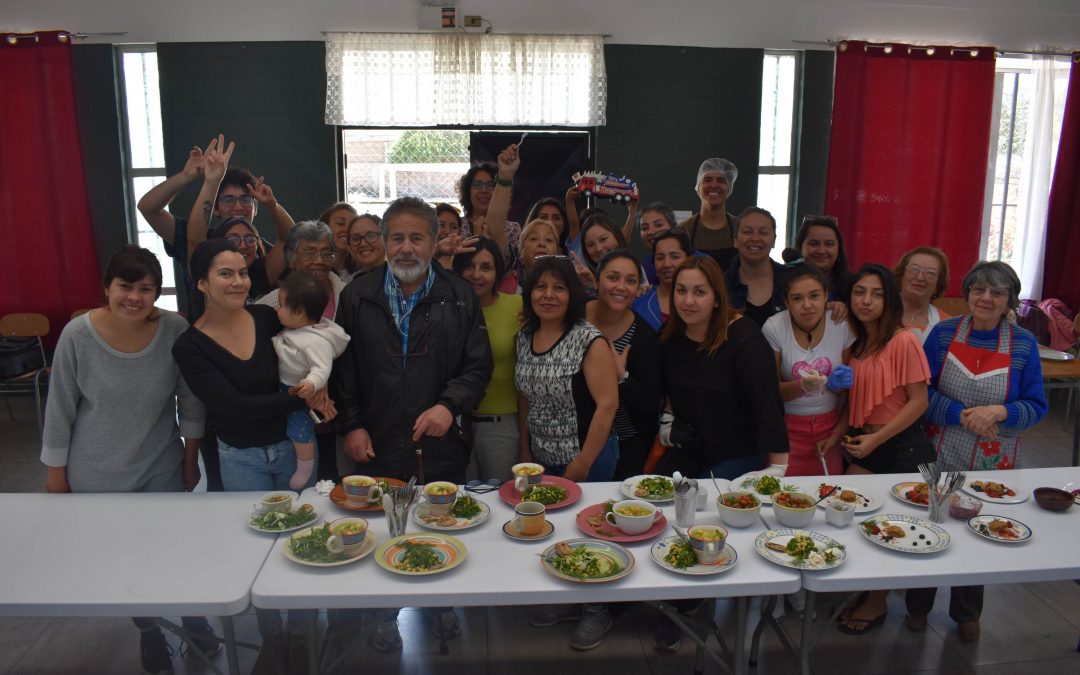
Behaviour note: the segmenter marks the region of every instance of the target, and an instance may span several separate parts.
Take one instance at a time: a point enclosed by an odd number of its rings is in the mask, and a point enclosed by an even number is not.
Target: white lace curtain
[[[326,47],[327,90],[325,123],[339,125],[407,127],[445,125],[599,126],[605,123],[607,85],[602,36],[583,35],[510,35],[447,33],[401,34],[379,33],[327,34]]]

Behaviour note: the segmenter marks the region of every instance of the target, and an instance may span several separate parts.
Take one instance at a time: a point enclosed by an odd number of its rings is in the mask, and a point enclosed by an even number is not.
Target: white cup
[[[261,498],[260,502],[254,504],[254,510],[261,515],[273,511],[291,511],[295,494],[288,491],[280,491],[268,493]]]
[[[619,530],[629,535],[637,535],[648,531],[660,517],[663,513],[656,506],[648,502],[640,500],[624,500],[613,505],[612,511],[605,514],[605,518],[609,524],[615,525]],[[630,514],[629,510],[637,511],[638,515]]]

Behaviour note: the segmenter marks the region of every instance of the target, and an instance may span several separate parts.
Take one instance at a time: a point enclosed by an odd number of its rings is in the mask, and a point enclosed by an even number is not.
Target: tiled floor
[[[1080,586],[1070,582],[988,586],[980,642],[971,645],[958,642],[943,599],[931,615],[927,633],[914,634],[903,627],[903,597],[896,593],[890,595],[888,620],[868,636],[849,636],[827,627],[815,651],[813,663],[817,673],[985,675],[1069,675],[1080,672]],[[675,656],[653,650],[652,610],[634,605],[615,619],[615,627],[598,649],[581,654],[568,648],[572,622],[543,629],[530,628],[526,623],[527,608],[459,608],[464,635],[450,643],[450,654],[443,657],[420,612],[406,609],[401,616],[404,653],[390,656],[378,654],[360,639],[344,658],[342,672],[430,674],[509,675],[532,673],[588,672],[592,674],[651,675],[692,672],[694,651],[688,640]],[[0,674],[38,675],[79,673],[127,674],[140,672],[137,631],[127,619],[73,618],[0,618]],[[44,490],[45,470],[38,461],[39,444],[31,399],[11,397],[16,421],[9,419],[5,405],[0,405],[0,492],[32,492]],[[1060,466],[1069,464],[1068,445],[1071,439],[1062,419],[1063,396],[1055,395],[1055,413],[1025,435],[1025,466]],[[797,664],[784,652],[777,637],[766,631],[756,672],[771,675],[797,673]],[[238,640],[259,643],[253,614],[245,614],[236,620]],[[732,602],[720,601],[716,613],[728,636],[732,635],[735,612]],[[202,674],[210,671],[189,656],[175,657],[176,673]],[[249,672],[256,653],[240,649],[241,673]],[[798,637],[799,624],[790,616],[782,623],[793,637]],[[705,673],[724,672],[717,665],[706,661]],[[222,668],[226,667],[223,653],[215,661]],[[756,602],[751,608],[751,616],[757,616]]]

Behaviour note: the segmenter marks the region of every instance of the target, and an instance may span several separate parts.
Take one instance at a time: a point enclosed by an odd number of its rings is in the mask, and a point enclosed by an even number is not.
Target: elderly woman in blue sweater
[[[1020,280],[1005,262],[978,262],[963,280],[962,287],[969,313],[940,322],[931,331],[923,345],[932,374],[929,392],[929,406],[926,413],[927,433],[937,451],[937,461],[943,470],[979,471],[1016,469],[1020,464],[1020,433],[1039,422],[1048,411],[1037,344],[1033,334],[1007,320],[1008,311],[1019,307]],[[967,643],[978,639],[983,596],[983,586],[952,587],[949,615],[958,623],[959,638]],[[925,630],[927,613],[931,610],[936,589],[913,589],[907,594],[908,627],[916,631]]]

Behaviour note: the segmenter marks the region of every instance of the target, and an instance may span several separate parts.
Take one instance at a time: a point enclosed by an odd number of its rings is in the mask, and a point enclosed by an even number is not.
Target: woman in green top
[[[496,292],[506,270],[503,257],[494,241],[486,237],[479,237],[472,252],[456,255],[453,260],[453,269],[472,285],[480,301],[489,337],[494,363],[492,377],[484,396],[472,416],[472,452],[467,474],[468,479],[512,479],[511,468],[517,461],[519,439],[518,418],[518,396],[514,381],[516,361],[515,342],[520,325],[521,295]]]

